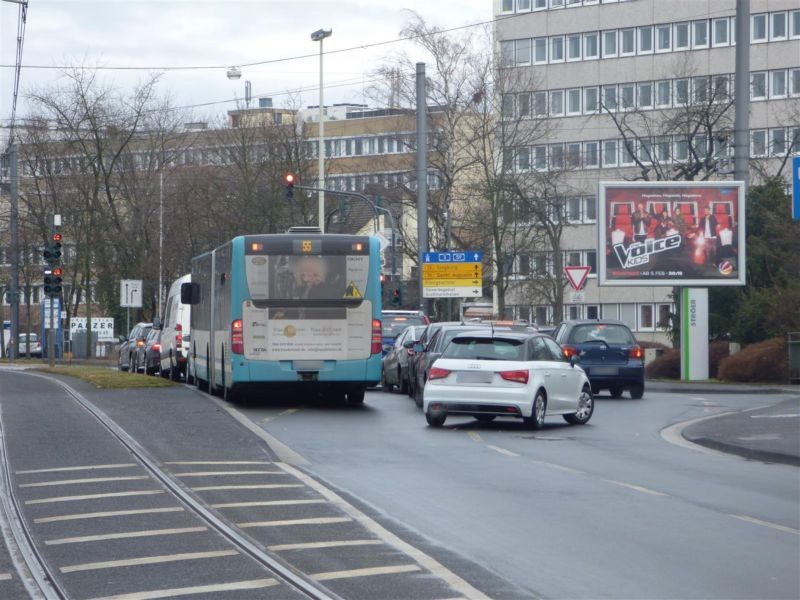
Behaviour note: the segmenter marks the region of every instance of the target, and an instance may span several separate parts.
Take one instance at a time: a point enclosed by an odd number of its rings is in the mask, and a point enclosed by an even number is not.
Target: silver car
[[[408,327],[401,333],[396,338],[393,346],[383,358],[383,389],[390,392],[397,388],[403,393],[407,393],[409,382],[409,359],[413,352],[413,346],[419,339],[426,325]]]

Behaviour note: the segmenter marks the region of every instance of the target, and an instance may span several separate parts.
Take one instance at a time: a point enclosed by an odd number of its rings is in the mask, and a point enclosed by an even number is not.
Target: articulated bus
[[[222,246],[192,259],[191,282],[182,285],[181,302],[192,305],[191,320],[192,341],[188,360],[187,381],[232,400],[263,391],[278,390],[322,393],[328,398],[362,404],[366,387],[379,384],[381,371],[381,322],[380,251],[378,238],[365,236],[322,234],[315,228],[291,228],[287,234],[240,235]]]

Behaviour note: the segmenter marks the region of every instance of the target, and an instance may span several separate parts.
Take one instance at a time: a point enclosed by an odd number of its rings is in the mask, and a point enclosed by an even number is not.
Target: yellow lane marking
[[[507,456],[515,457],[519,457],[521,455],[508,450],[507,450],[503,448],[492,445],[487,445],[487,447],[499,453],[503,454]]]
[[[765,521],[755,518],[743,515],[729,514],[732,517],[744,521],[766,527],[780,531],[796,535],[800,535],[800,530],[785,526]]]
[[[175,473],[175,477],[201,477],[224,476],[255,475],[285,475],[285,473],[278,471],[210,471],[206,472],[197,472]]]
[[[333,548],[351,546],[380,545],[384,543],[379,540],[363,539],[365,540],[345,540],[339,541],[317,542],[287,544],[267,546],[268,550],[273,551],[283,551],[296,550]]]
[[[100,518],[146,514],[151,514],[175,512],[181,512],[185,510],[181,507],[170,507],[166,508],[144,509],[133,510],[113,511],[86,513],[80,513],[40,518],[34,519],[34,523],[45,523],[74,520]]]
[[[247,522],[237,523],[237,527],[244,528],[267,527],[289,526],[300,525],[314,525],[340,523],[353,521],[347,517],[324,517],[322,518],[314,518],[268,521]]]
[[[260,423],[265,424],[283,416],[288,416],[298,411],[300,409],[292,408],[283,411],[276,416],[268,417],[264,418],[259,421]]]
[[[62,502],[88,500],[97,499],[117,497],[138,496],[152,495],[159,494],[163,494],[164,490],[145,490],[141,491],[134,491],[84,495],[55,497],[24,501],[26,505],[40,504],[56,502]]]
[[[669,495],[661,492],[660,492],[644,487],[624,482],[613,480],[606,480],[607,482],[630,489],[651,495],[665,497]]]
[[[99,541],[157,536],[174,535],[208,531],[204,526],[195,527],[154,530],[136,531],[97,535],[63,538],[45,541],[45,545],[58,545]]]
[[[59,568],[62,573],[67,573],[143,565],[192,560],[224,557],[238,555],[238,552],[234,550],[225,550],[221,551],[214,551],[143,557],[130,559],[79,564]]]
[[[232,490],[242,490],[265,489],[301,488],[304,485],[300,484],[255,484],[253,485],[230,485],[208,486],[195,487],[189,488],[193,491],[209,491]]]
[[[422,569],[417,565],[399,565],[393,566],[368,568],[329,572],[314,574],[310,576],[318,581],[323,581],[350,578],[389,574],[393,574],[419,571]]]
[[[265,506],[285,506],[292,505],[315,504],[327,503],[325,499],[304,499],[302,500],[288,500],[268,501],[242,502],[219,504],[212,504],[211,507],[216,509],[225,508],[239,508]]]
[[[83,466],[65,467],[15,471],[16,475],[31,474],[61,472],[88,470],[110,469],[121,468],[129,468],[138,466],[134,463],[127,463],[125,464],[111,464],[99,465]]]
[[[471,439],[476,442],[480,443],[483,441],[481,437],[477,432],[469,431],[468,434]]]
[[[259,589],[278,585],[280,583],[275,579],[270,578],[264,579],[198,586],[147,591],[130,593],[112,596],[98,597],[91,600],[153,600],[190,595],[230,591]]]
[[[274,464],[270,461],[171,461],[163,463],[166,465],[263,465]]]
[[[124,481],[143,480],[149,479],[149,476],[125,476],[123,477],[113,477],[93,478],[66,480],[56,480],[24,484],[20,484],[19,488],[24,488],[43,487],[61,485],[73,485],[93,483]]]

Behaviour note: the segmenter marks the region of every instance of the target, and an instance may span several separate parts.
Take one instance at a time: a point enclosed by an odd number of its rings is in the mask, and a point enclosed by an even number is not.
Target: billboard
[[[598,285],[633,286],[696,286],[745,285],[745,239],[744,182],[600,182],[598,199]]]

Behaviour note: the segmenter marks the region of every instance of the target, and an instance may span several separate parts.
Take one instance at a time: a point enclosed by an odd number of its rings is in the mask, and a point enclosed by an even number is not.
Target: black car
[[[148,323],[140,322],[135,325],[127,337],[121,337],[118,358],[118,366],[121,371],[126,371],[137,372],[139,368],[143,368],[144,364],[144,348],[146,337],[153,327],[153,323]]]
[[[634,399],[642,398],[644,391],[644,352],[627,325],[621,321],[613,320],[573,320],[560,323],[551,337],[563,347],[566,357],[576,353],[580,358],[580,364],[589,377],[593,393],[603,389],[609,390],[612,397],[619,398],[626,389]]]
[[[145,341],[144,352],[144,372],[149,375],[155,375],[161,372],[161,338],[162,330],[154,328],[148,334]]]

